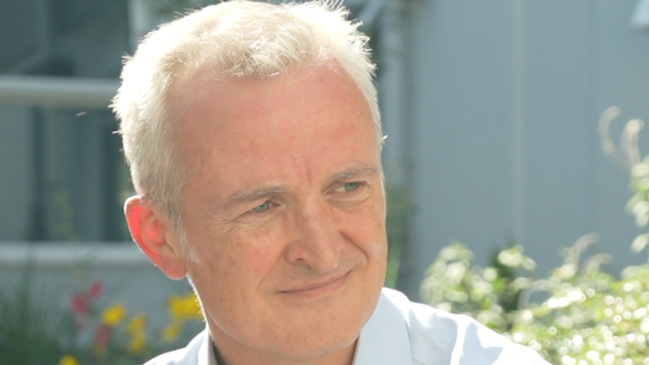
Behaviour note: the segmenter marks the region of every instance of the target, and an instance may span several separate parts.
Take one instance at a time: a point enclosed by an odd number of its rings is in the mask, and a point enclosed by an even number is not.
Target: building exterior
[[[511,239],[524,244],[526,253],[537,261],[540,276],[561,264],[561,247],[570,246],[578,237],[593,232],[600,234],[600,241],[592,249],[614,254],[611,270],[617,272],[628,264],[646,262],[647,253],[633,254],[628,247],[639,232],[624,207],[630,196],[627,174],[602,152],[597,129],[599,117],[610,106],[619,106],[623,113],[612,123],[611,132],[617,142],[626,119],[649,117],[649,68],[649,32],[632,24],[633,15],[646,13],[646,1],[530,1],[520,0],[488,2],[484,1],[405,1],[399,5],[402,9],[401,111],[400,120],[404,123],[399,163],[405,170],[406,182],[411,187],[415,209],[402,262],[401,285],[411,295],[415,296],[423,271],[440,247],[455,239],[465,243],[473,250],[479,262],[485,264],[493,249]],[[646,153],[648,136],[641,132],[640,149]]]
[[[537,261],[540,276],[561,262],[560,247],[569,246],[581,235],[597,231],[602,238],[594,249],[614,254],[613,270],[646,261],[646,254],[632,254],[628,247],[639,231],[623,208],[630,195],[626,173],[601,151],[597,127],[599,116],[609,106],[618,105],[623,113],[610,129],[617,140],[626,119],[649,117],[649,32],[630,23],[634,15],[642,14],[644,1],[622,0],[614,2],[602,0],[557,1],[500,0],[491,2],[444,0],[353,0],[348,3],[373,38],[380,69],[378,81],[387,138],[384,159],[389,184],[409,192],[413,207],[404,243],[398,287],[415,299],[425,269],[451,240],[461,240],[475,252],[478,263],[486,264],[492,251],[512,240],[523,243],[528,254]],[[167,281],[131,243],[121,213],[123,200],[131,191],[117,136],[112,133],[118,127],[106,104],[117,88],[122,55],[131,53],[138,38],[179,7],[192,5],[187,1],[152,2],[145,0],[13,0],[0,2],[0,278],[17,277],[26,263],[33,259],[44,280],[63,277],[71,270],[85,270],[87,277],[97,276],[122,288],[114,293],[136,307],[146,308],[141,290],[148,287],[147,297],[165,298],[172,291],[187,290],[186,284]],[[641,135],[640,147],[649,152],[646,135]]]

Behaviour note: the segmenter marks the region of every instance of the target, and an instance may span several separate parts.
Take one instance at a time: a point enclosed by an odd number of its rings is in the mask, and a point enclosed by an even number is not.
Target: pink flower
[[[93,300],[97,300],[101,295],[103,291],[103,285],[100,281],[96,280],[91,283],[91,284],[88,290],[88,294],[90,299]]]
[[[89,311],[88,304],[86,298],[81,294],[77,293],[72,296],[70,303],[72,309],[75,314],[82,315],[87,314]]]
[[[94,341],[94,345],[97,350],[105,350],[108,344],[110,338],[111,332],[111,328],[104,324],[100,324],[97,328],[95,334]]]

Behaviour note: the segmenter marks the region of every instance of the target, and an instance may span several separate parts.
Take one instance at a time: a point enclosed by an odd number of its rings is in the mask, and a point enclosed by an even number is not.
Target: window
[[[0,85],[0,242],[31,241],[129,241],[129,235],[123,219],[122,206],[124,199],[131,191],[127,168],[122,158],[120,137],[113,133],[117,128],[117,122],[107,107],[117,88],[122,56],[129,48],[129,31],[126,0],[8,0],[0,4]]]

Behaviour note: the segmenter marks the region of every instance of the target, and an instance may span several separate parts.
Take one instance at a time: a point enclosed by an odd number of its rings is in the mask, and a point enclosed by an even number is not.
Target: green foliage
[[[443,249],[429,270],[422,287],[423,294],[432,306],[458,313],[467,314],[518,342],[532,347],[553,364],[579,365],[594,364],[649,364],[649,265],[632,266],[624,270],[620,279],[599,269],[610,257],[605,254],[592,255],[586,260],[581,260],[582,252],[597,239],[594,234],[583,237],[564,253],[564,263],[544,279],[535,279],[532,274],[533,261],[524,255],[522,246],[514,246],[499,252],[491,266],[484,268],[473,265],[471,252],[462,244],[454,243]],[[507,305],[514,297],[517,304],[511,308]],[[540,296],[536,302],[529,299],[533,296]]]
[[[649,266],[643,265],[626,269],[621,280],[617,280],[611,276],[596,271],[580,273],[571,280],[556,280],[555,287],[550,290],[551,296],[542,303],[517,313],[519,317],[511,335],[514,340],[533,347],[549,360],[557,364],[646,364],[649,353],[646,343],[649,330],[649,317],[647,313],[649,302],[648,284]]]
[[[387,271],[385,286],[390,287],[395,287],[399,269],[400,258],[403,246],[406,239],[406,232],[407,222],[412,210],[412,205],[410,196],[404,189],[391,185],[386,185],[386,202],[387,208],[386,227],[389,245]]]
[[[422,295],[430,304],[443,310],[470,315],[491,328],[500,332],[504,332],[510,329],[514,323],[510,314],[512,307],[517,307],[518,297],[522,289],[530,286],[529,272],[535,268],[535,263],[524,255],[522,246],[515,245],[498,253],[495,257],[494,263],[490,267],[484,268],[472,265],[473,254],[467,247],[458,242],[454,242],[440,251],[437,259],[430,267],[427,272],[427,276],[422,284]]]
[[[630,186],[635,195],[628,201],[626,209],[635,216],[636,225],[641,228],[646,228],[649,222],[649,156],[642,161],[634,165],[630,171]],[[632,250],[638,252],[644,249],[649,242],[649,234],[645,233],[638,236],[632,244]]]
[[[129,314],[127,308],[118,301],[107,307],[98,306],[98,301],[103,291],[103,284],[96,280],[77,291],[69,298],[52,288],[39,286],[34,279],[36,272],[33,264],[28,264],[19,283],[15,287],[5,286],[0,293],[0,364],[39,365],[43,364],[76,365],[84,364],[107,365],[131,365],[140,364],[160,353],[183,346],[192,336],[204,326],[195,296],[191,293],[186,296],[171,295],[167,303],[159,303],[169,309],[170,325],[165,329],[151,327],[144,313]],[[56,306],[60,299],[68,299],[67,305]]]
[[[22,364],[27,365],[56,364],[62,354],[60,344],[69,338],[70,328],[65,316],[59,316],[57,312],[52,310],[51,305],[47,300],[46,296],[37,297],[33,296],[31,290],[35,290],[32,284],[33,268],[29,268],[25,273],[20,287],[10,293],[0,292],[0,364]]]
[[[582,252],[597,239],[596,235],[588,235],[581,238],[570,248],[564,251],[564,263],[544,279],[537,279],[532,275],[533,261],[526,257],[521,246],[515,246],[497,253],[490,266],[484,269],[472,264],[472,253],[464,246],[456,242],[443,249],[429,270],[421,292],[431,305],[454,312],[467,314],[518,342],[532,347],[553,364],[578,365],[598,364],[649,365],[649,264],[627,267],[618,278],[600,269],[601,264],[610,260],[610,254],[596,254],[583,261]],[[626,123],[619,148],[613,143],[609,129],[610,122],[619,115],[619,108],[611,107],[602,114],[599,127],[603,150],[619,165],[629,172],[631,190],[635,193],[627,204],[627,210],[635,216],[637,226],[646,229],[649,224],[649,156],[641,161],[637,141],[642,122],[636,118]],[[649,245],[649,233],[638,235],[630,247],[637,253]]]

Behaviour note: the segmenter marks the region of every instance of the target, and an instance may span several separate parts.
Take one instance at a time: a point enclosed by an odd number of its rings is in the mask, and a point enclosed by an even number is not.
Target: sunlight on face
[[[322,356],[345,356],[351,359],[356,338],[375,308],[384,278],[387,248],[382,174],[374,128],[366,100],[348,75],[331,64],[263,80],[225,78],[218,80],[200,73],[174,86],[171,92],[172,108],[178,124],[177,136],[185,158],[195,163],[196,168],[181,192],[183,221],[189,244],[201,259],[200,263],[186,261],[189,276],[199,294],[213,339],[225,359],[307,359]]]

